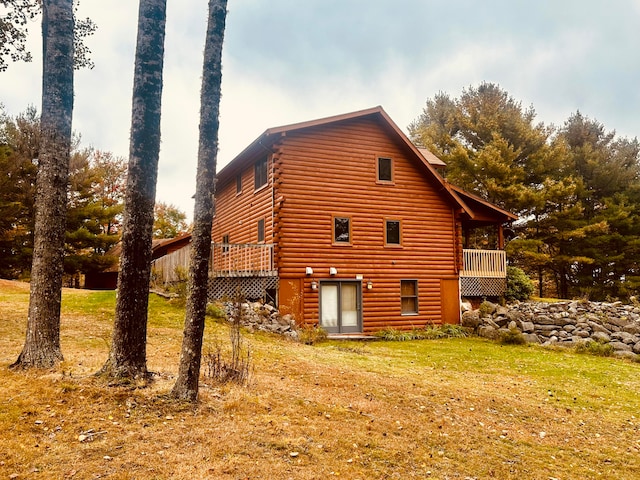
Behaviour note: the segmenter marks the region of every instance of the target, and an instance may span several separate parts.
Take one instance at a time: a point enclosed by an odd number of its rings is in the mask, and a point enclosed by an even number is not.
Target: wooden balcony
[[[502,250],[485,250],[463,249],[463,269],[460,273],[461,296],[466,297],[498,297],[505,294],[506,289],[507,266],[506,257],[506,253]]]
[[[487,250],[463,249],[463,269],[460,273],[460,277],[506,278],[506,253],[502,250]]]
[[[213,243],[210,262],[210,276],[219,277],[244,277],[267,276],[277,276],[277,271],[274,267],[273,252],[273,244],[223,244]]]
[[[212,243],[209,270],[209,277],[266,277],[277,276],[277,271],[274,267],[273,254],[273,244],[222,244]],[[159,280],[164,283],[179,281],[179,271],[182,270],[186,276],[189,266],[191,245],[189,244],[179,250],[159,258],[153,261],[152,267]]]

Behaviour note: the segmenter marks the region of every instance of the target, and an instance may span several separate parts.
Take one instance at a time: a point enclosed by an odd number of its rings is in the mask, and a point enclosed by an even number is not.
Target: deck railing
[[[463,269],[460,273],[460,277],[496,278],[507,278],[506,268],[507,264],[505,251],[501,250],[487,250],[463,249]]]
[[[217,277],[224,276],[236,277],[255,276],[272,276],[277,274],[274,268],[273,253],[273,244],[223,244],[213,243],[212,248],[210,266],[210,274]]]
[[[209,267],[209,276],[218,277],[276,276],[278,272],[274,269],[273,254],[273,244],[222,244],[212,243]],[[160,282],[167,283],[177,281],[179,268],[183,270],[186,275],[189,267],[191,245],[186,245],[185,247],[152,261],[152,267]]]
[[[271,276],[277,275],[274,265],[273,252],[273,244],[226,244],[212,243],[210,262],[210,276],[222,277]],[[506,253],[501,250],[487,250],[463,249],[463,269],[460,273],[460,277],[475,278],[506,278]],[[189,263],[191,245],[188,245],[179,250],[155,260],[152,265],[162,282],[177,281],[176,270],[182,268],[186,273]]]

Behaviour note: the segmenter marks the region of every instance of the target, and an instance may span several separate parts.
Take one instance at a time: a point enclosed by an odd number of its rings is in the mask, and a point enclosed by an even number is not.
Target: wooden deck
[[[463,269],[460,273],[460,277],[487,278],[506,278],[507,274],[506,269],[507,265],[506,258],[506,252],[502,250],[491,250],[469,249],[463,249]]]
[[[277,271],[274,267],[273,254],[273,244],[226,244],[212,243],[211,254],[209,264],[209,277],[270,277],[277,276]],[[191,245],[187,245],[181,249],[153,261],[152,268],[160,282],[167,283],[178,281],[181,275],[186,275],[189,266]]]

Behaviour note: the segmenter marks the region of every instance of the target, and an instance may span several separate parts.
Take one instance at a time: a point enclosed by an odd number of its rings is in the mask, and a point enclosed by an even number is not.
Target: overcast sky
[[[381,105],[403,131],[420,114],[427,99],[441,91],[458,98],[463,89],[485,81],[497,83],[524,106],[534,105],[538,121],[560,125],[576,110],[603,123],[607,129],[629,138],[640,136],[640,0],[229,0],[223,59],[219,168],[227,163],[267,128]],[[192,217],[197,152],[200,78],[207,5],[207,0],[168,0],[161,148],[157,200],[176,205]],[[98,25],[98,31],[88,41],[96,68],[77,73],[73,129],[82,136],[82,144],[128,157],[133,67],[138,2],[131,0],[81,0],[79,16],[90,16]],[[39,23],[30,25],[33,64],[12,64],[0,77],[0,101],[11,116],[34,104],[40,110],[40,81],[41,71]]]

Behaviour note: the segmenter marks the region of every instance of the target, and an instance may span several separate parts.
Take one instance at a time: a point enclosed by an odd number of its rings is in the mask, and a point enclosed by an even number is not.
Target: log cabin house
[[[417,148],[379,106],[374,108],[267,130],[217,174],[210,287],[210,296],[215,299],[239,289],[249,297],[274,297],[282,313],[291,313],[299,324],[319,325],[330,333],[368,333],[387,327],[406,329],[432,323],[459,323],[461,293],[468,296],[495,296],[504,293],[506,282],[506,258],[503,250],[465,250],[465,234],[480,226],[493,225],[497,228],[498,247],[503,248],[502,226],[517,217],[446,182],[437,170],[445,165],[428,151]]]

